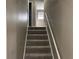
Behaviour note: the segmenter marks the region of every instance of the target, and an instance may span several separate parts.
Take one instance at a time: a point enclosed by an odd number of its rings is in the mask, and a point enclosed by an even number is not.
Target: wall
[[[61,59],[73,59],[73,0],[45,0],[45,12],[47,13],[49,20],[52,30],[54,33],[54,34],[58,48],[58,49],[60,53]]]
[[[28,16],[27,18],[28,14],[28,9],[27,5],[28,1],[26,0],[6,0],[6,13],[7,27],[7,59],[22,59],[23,55],[23,49],[24,51],[23,47],[24,49],[24,44],[25,38],[26,30],[27,26],[26,28],[27,24]]]

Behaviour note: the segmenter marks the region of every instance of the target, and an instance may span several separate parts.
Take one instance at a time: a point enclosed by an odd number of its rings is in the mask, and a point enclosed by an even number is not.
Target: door
[[[36,27],[45,27],[44,16],[44,10],[37,10],[36,13],[37,13],[36,16]]]
[[[32,26],[32,4],[33,3],[29,2],[29,26]]]

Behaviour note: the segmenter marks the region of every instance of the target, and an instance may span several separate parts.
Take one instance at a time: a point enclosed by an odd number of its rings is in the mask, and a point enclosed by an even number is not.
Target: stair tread
[[[50,46],[26,46],[26,48],[50,48]]]
[[[46,27],[28,27],[28,29],[46,29]]]
[[[31,54],[26,53],[26,56],[30,56],[28,55],[33,56],[52,56],[51,53],[44,54],[36,53],[29,53]]]
[[[48,39],[48,36],[46,35],[27,35],[27,39]]]
[[[27,44],[25,45],[30,46],[48,46],[49,45],[49,41],[27,41]]]
[[[47,34],[28,34],[28,36],[47,36]]]
[[[49,41],[47,40],[38,40],[34,39],[36,40],[26,40],[29,41]]]

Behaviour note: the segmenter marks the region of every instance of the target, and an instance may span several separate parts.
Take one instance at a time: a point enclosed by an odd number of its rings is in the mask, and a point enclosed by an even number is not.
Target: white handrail
[[[27,37],[28,33],[29,21],[29,17],[27,21],[26,31],[25,42],[24,47],[23,58],[24,59],[25,59],[25,57],[26,47]],[[28,0],[28,2],[29,2],[29,1]],[[29,4],[28,3],[28,5],[29,5]]]
[[[52,36],[53,42],[57,53],[58,59],[61,59],[57,46],[53,33],[48,20],[48,17],[45,11],[46,20],[48,21],[46,21],[47,23]]]
[[[27,36],[28,32],[27,34],[28,29],[28,25],[27,27],[26,34],[25,41],[24,50],[23,55],[23,59],[25,59],[26,48]]]

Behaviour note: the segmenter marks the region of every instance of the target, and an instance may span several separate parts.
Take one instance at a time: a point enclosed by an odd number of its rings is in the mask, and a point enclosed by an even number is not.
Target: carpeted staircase
[[[47,32],[46,27],[28,27],[28,29],[27,33],[28,31],[26,43],[25,55],[25,59],[54,59],[52,57],[51,48],[49,43],[48,36]]]

